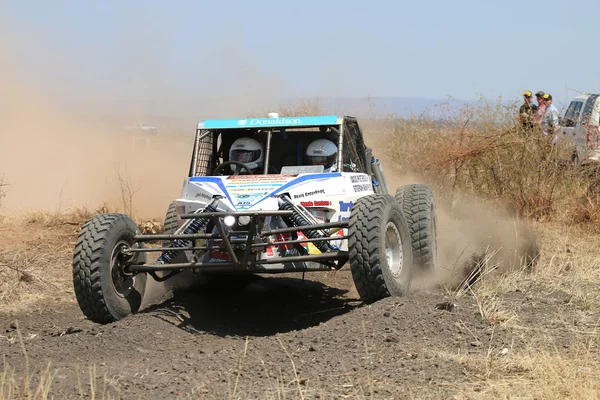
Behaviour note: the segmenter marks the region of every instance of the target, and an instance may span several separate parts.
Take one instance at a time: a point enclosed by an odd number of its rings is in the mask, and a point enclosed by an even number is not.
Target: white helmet
[[[313,165],[323,165],[326,170],[330,169],[336,165],[338,149],[336,145],[332,141],[325,139],[317,139],[309,144],[306,151],[306,155],[308,156],[308,161]]]
[[[229,152],[229,161],[237,161],[246,164],[250,169],[255,170],[263,166],[264,156],[263,146],[255,139],[247,137],[243,137],[236,140],[232,145]],[[234,171],[240,167],[231,164],[232,171]]]

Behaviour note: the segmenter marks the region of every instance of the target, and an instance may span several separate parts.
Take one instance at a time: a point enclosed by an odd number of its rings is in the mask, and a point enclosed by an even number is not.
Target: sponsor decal
[[[345,221],[349,220],[349,215],[351,211],[353,206],[353,202],[351,201],[349,202],[339,201],[340,209],[340,215],[338,215],[338,221]],[[341,213],[347,213],[347,215],[341,215]]]
[[[286,181],[296,177],[298,175],[292,174],[276,174],[272,175],[232,175],[226,178],[227,182],[235,183],[233,182],[247,183],[251,182],[260,183],[272,181]]]
[[[348,202],[340,201],[339,200],[340,212],[350,212],[353,206],[353,202],[351,201]]]
[[[318,190],[312,191],[294,195],[294,199],[302,198],[311,196],[319,194],[324,194],[325,192],[325,190],[324,189],[320,189]]]
[[[294,117],[262,118],[228,119],[230,120],[207,120],[199,122],[199,127],[205,129],[219,129],[245,127],[264,127],[310,125],[337,125],[337,116],[308,116],[306,117]]]
[[[278,246],[271,246],[266,249],[266,253],[267,257],[282,257],[300,255],[297,249],[293,245],[283,244]],[[291,233],[284,233],[271,236],[271,240],[279,242],[292,240],[292,236]]]
[[[232,260],[227,252],[220,250],[214,249],[209,251],[209,262],[229,262]],[[221,240],[215,240],[215,245],[219,245],[221,242]]]
[[[197,194],[196,192],[195,198],[203,198],[209,200],[213,197],[205,193],[199,192]]]
[[[228,189],[247,188],[253,188],[268,187],[277,188],[275,187],[280,187],[282,185],[279,183],[270,183],[259,182],[255,183],[233,184],[229,184],[226,186]]]
[[[362,175],[354,175],[350,177],[352,183],[366,183],[370,182],[370,180],[368,176]]]
[[[331,206],[331,201],[301,201],[300,204],[301,206],[308,207],[322,207]]]
[[[372,190],[372,186],[369,184],[359,184],[357,185],[353,185],[353,188],[355,192],[359,192],[370,191]]]
[[[250,119],[250,126],[260,126],[281,125],[291,125],[300,124],[302,120],[299,118],[277,118],[273,119]]]

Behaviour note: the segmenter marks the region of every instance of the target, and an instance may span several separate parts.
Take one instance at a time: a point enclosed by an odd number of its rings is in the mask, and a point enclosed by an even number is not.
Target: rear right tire
[[[437,265],[437,221],[435,200],[432,192],[428,185],[421,184],[411,184],[397,188],[395,198],[401,207],[409,227],[415,267],[421,270],[428,272],[434,271]]]

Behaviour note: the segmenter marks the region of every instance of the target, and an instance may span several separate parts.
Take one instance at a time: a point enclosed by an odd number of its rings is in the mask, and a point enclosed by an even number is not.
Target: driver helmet
[[[306,150],[306,154],[311,165],[324,165],[325,171],[330,172],[336,167],[338,148],[333,142],[327,139],[317,139],[310,143]]]
[[[234,141],[229,152],[229,160],[243,163],[247,165],[253,172],[264,165],[264,155],[263,146],[255,139],[248,137],[243,137]],[[232,173],[236,170],[237,166],[231,164]]]

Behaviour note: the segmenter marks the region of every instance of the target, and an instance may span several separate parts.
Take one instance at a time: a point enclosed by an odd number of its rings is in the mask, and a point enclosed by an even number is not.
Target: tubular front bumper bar
[[[180,215],[180,219],[211,219],[217,229],[217,233],[134,235],[133,240],[137,243],[160,241],[173,241],[178,239],[191,241],[190,246],[149,248],[143,247],[127,249],[130,254],[137,253],[160,252],[176,249],[182,251],[202,251],[219,250],[229,255],[231,262],[219,262],[161,263],[135,264],[128,266],[127,271],[132,273],[141,272],[149,272],[156,280],[164,280],[168,277],[158,278],[154,272],[161,271],[171,271],[170,276],[187,269],[193,269],[209,272],[238,272],[275,273],[311,271],[323,271],[341,268],[348,259],[348,251],[333,251],[324,253],[250,260],[251,254],[263,251],[272,246],[293,245],[301,249],[300,244],[335,240],[344,240],[348,238],[342,236],[288,240],[270,241],[268,236],[286,233],[293,233],[334,228],[342,229],[348,227],[348,221],[331,222],[327,223],[271,229],[260,232],[256,232],[257,218],[290,216],[293,211],[281,210],[272,211],[248,211],[210,212]],[[227,228],[221,219],[228,216],[250,216],[249,230],[227,232]],[[195,246],[193,241],[197,239],[214,239],[221,240],[221,246]],[[325,265],[297,266],[296,262],[325,262]],[[272,264],[285,264],[280,267],[268,267]],[[338,261],[334,266],[333,261]]]

